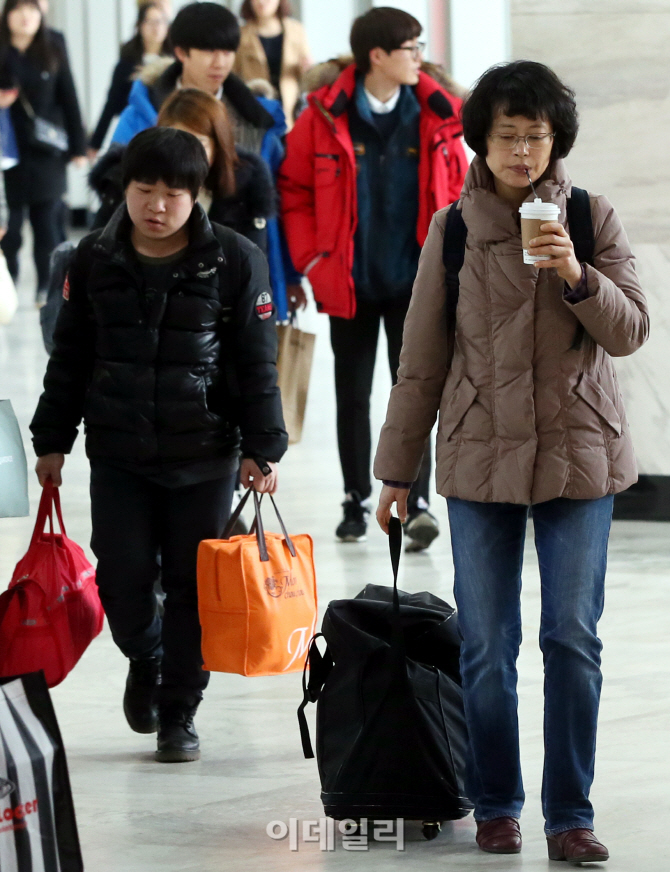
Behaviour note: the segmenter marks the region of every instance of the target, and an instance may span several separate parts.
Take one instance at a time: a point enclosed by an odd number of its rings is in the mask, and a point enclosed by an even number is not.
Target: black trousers
[[[220,538],[229,514],[236,475],[178,488],[161,487],[143,476],[91,461],[92,549],[98,559],[97,580],[100,596],[115,643],[127,657],[162,656],[162,679],[158,702],[180,701],[190,705],[199,702],[210,674],[202,669],[201,634],[198,613],[196,563],[199,542],[206,538]],[[163,619],[159,618],[153,587],[160,571],[165,598]]]
[[[47,290],[49,282],[49,265],[51,254],[61,240],[62,230],[62,221],[61,217],[62,201],[59,199],[46,201],[28,206],[28,216],[32,227],[34,240],[33,253],[37,274],[37,290]],[[10,207],[7,233],[2,240],[1,246],[6,258],[10,274],[15,281],[18,279],[19,269],[18,255],[22,245],[22,231],[26,206]]]
[[[371,447],[370,403],[380,324],[383,319],[388,349],[388,361],[393,384],[396,384],[404,321],[411,298],[403,297],[380,302],[357,301],[357,312],[353,319],[330,317],[331,344],[335,360],[335,375],[338,447],[346,494],[356,490],[364,500],[371,495],[371,477],[370,473]],[[408,502],[410,508],[415,507],[420,496],[429,503],[431,463],[429,443],[425,451],[419,476],[411,490]]]

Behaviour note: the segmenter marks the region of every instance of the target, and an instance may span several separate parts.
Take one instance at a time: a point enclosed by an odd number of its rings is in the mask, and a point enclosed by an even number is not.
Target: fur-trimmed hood
[[[301,81],[301,90],[305,93],[310,93],[324,86],[332,86],[343,71],[355,61],[352,55],[342,55],[316,65],[304,74]],[[452,79],[440,65],[424,62],[421,67],[422,72],[426,73],[450,94],[463,100],[467,95],[467,90]]]
[[[148,87],[153,87],[164,72],[175,62],[173,57],[167,56],[155,59],[148,63],[138,67],[133,77],[134,80],[139,80]]]
[[[136,81],[142,82],[148,88],[152,88],[160,78],[168,67],[174,63],[174,58],[169,56],[162,58],[155,58],[147,64],[144,64],[136,69],[133,78]]]

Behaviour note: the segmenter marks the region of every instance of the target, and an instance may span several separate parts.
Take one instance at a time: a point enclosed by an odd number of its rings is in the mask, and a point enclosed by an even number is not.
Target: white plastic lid
[[[554,203],[546,203],[538,198],[531,202],[524,202],[518,210],[524,218],[553,220],[558,218],[560,211],[560,207]]]

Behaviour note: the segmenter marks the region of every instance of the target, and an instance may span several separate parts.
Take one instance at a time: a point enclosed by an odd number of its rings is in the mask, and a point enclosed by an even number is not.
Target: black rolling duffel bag
[[[395,818],[431,822],[423,829],[427,839],[437,835],[437,822],[463,818],[473,807],[464,795],[463,779],[467,737],[458,664],[460,642],[454,608],[427,592],[409,594],[396,589],[402,539],[400,520],[392,517],[389,537],[394,579],[394,588],[369,585],[353,599],[330,601],[324,616],[322,633],[312,637],[303,682],[304,698],[298,712],[304,755],[314,757],[304,710],[308,702],[317,702],[317,756],[325,814],[337,820],[352,819],[388,820]],[[322,634],[328,646],[322,655],[315,642]]]

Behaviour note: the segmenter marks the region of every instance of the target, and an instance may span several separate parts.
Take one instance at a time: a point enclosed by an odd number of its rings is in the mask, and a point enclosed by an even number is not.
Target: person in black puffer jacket
[[[185,130],[196,136],[203,143],[211,168],[199,198],[211,220],[235,230],[252,241],[267,255],[267,220],[276,215],[276,194],[272,178],[266,163],[259,156],[234,145],[233,130],[223,103],[205,92],[194,89],[182,89],[174,92],[163,105],[158,120],[159,126]],[[89,183],[102,202],[94,221],[94,229],[105,225],[123,198],[121,167],[125,146],[115,145],[94,165],[89,177]]]
[[[133,138],[124,155],[123,182],[126,198],[105,228],[82,239],[70,267],[41,398],[31,424],[39,480],[60,486],[64,455],[70,452],[83,416],[91,468],[92,548],[98,559],[97,584],[115,642],[131,662],[123,708],[132,730],[158,733],[157,759],[165,763],[198,759],[199,745],[192,719],[209,677],[202,667],[197,599],[196,558],[199,541],[220,536],[228,516],[238,469],[244,486],[271,493],[276,490],[276,465],[287,448],[276,369],[277,340],[267,264],[259,249],[241,236],[210,221],[195,199],[209,169],[203,146],[188,132],[154,127]],[[161,624],[153,591],[159,551],[166,613]]]

